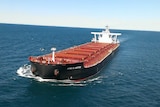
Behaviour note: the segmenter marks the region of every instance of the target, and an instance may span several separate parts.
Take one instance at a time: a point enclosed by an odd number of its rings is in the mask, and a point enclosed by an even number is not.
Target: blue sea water
[[[32,76],[30,73],[30,65],[28,59],[29,56],[34,55],[40,55],[50,53],[50,49],[53,47],[57,47],[57,50],[61,50],[72,46],[82,44],[90,41],[93,35],[90,34],[91,31],[101,31],[102,29],[77,28],[44,26],[19,25],[11,24],[0,24],[0,107],[65,107],[125,107],[160,107],[160,38],[160,32],[146,31],[124,30],[116,30],[112,29],[111,32],[121,32],[122,36],[119,37],[121,44],[118,51],[112,57],[101,72],[95,77],[86,81],[83,81],[79,83],[75,83],[64,81],[59,82],[50,80],[46,80]]]

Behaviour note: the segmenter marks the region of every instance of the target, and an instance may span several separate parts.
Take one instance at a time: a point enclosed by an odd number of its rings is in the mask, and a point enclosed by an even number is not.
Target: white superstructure
[[[96,42],[105,43],[119,43],[118,38],[117,40],[117,36],[121,35],[121,33],[110,33],[108,26],[106,26],[106,30],[101,32],[91,32],[91,34],[94,34],[94,39],[93,37],[92,42]]]

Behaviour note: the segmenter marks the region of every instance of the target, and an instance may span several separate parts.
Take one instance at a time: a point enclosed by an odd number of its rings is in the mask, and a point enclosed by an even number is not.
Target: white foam
[[[25,65],[21,67],[17,70],[17,74],[22,77],[30,78],[34,78],[36,77],[32,74],[31,69],[31,65],[26,65],[25,63]]]
[[[45,51],[45,49],[44,48],[40,48],[40,51]]]
[[[102,82],[102,78],[104,77],[101,76],[94,78],[83,81],[79,81],[67,80],[63,80],[49,79],[44,79],[40,77],[33,75],[31,71],[31,65],[29,65],[25,64],[24,66],[20,67],[17,71],[18,76],[19,76],[27,78],[32,78],[40,82],[48,82],[55,83],[51,85],[56,86],[84,86],[88,85],[88,84],[93,82],[96,83],[100,83]]]

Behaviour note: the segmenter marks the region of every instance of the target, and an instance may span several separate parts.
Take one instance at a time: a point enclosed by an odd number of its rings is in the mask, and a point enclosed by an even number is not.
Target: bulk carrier
[[[56,48],[51,48],[52,52],[48,54],[39,56],[31,56],[30,55],[29,60],[31,64],[31,69],[32,73],[36,76],[42,77],[44,79],[48,79],[67,80],[84,80],[96,74],[103,68],[107,61],[110,55],[118,48],[120,44],[118,39],[116,38],[122,33],[110,33],[110,32],[107,25],[105,30],[101,32],[92,32],[90,33],[94,35],[94,38],[90,42],[80,45],[65,49],[66,50],[57,51],[56,53]]]

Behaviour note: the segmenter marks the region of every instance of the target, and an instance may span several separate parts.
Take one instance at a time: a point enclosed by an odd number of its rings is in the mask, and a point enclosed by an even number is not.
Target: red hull
[[[53,53],[40,56],[35,57],[31,57],[28,59],[32,62],[34,62],[42,64],[50,64],[54,65],[59,64],[65,65],[66,64],[70,64],[83,63],[84,67],[84,68],[88,68],[94,66],[99,63],[103,60],[116,49],[119,45],[119,44],[100,43],[90,42],[85,44],[84,44],[74,47],[69,48],[61,51],[56,52],[55,55],[55,61],[52,61],[52,54]]]

